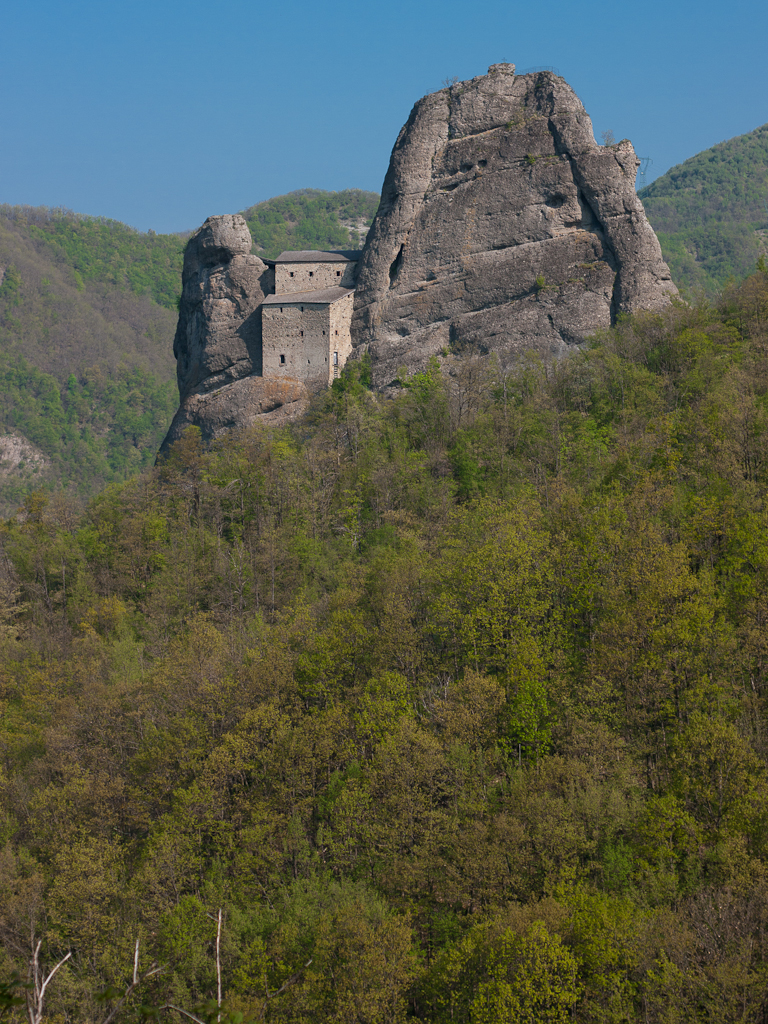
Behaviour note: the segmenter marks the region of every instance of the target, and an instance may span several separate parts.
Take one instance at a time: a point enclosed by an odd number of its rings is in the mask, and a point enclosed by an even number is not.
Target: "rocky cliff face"
[[[211,216],[190,239],[185,251],[179,319],[174,344],[180,396],[182,400],[194,390],[210,391],[232,381],[261,371],[261,327],[257,309],[266,294],[272,292],[270,268],[251,252],[252,240],[245,219],[239,215]]]
[[[303,385],[287,386],[261,378],[262,347],[260,305],[264,297],[273,291],[273,271],[251,251],[252,241],[246,222],[240,214],[210,217],[190,239],[185,252],[179,318],[174,344],[181,404],[162,446],[161,453],[191,425],[199,426],[206,441],[233,427],[244,427],[269,415],[270,421],[296,414],[305,408],[308,397]]]
[[[489,68],[489,74],[427,96],[416,104],[394,147],[380,205],[359,266],[352,333],[357,352],[371,351],[374,383],[381,388],[396,380],[400,366],[417,371],[435,354],[448,357],[463,350],[495,351],[505,363],[526,349],[557,356],[615,320],[617,313],[664,306],[676,290],[634,188],[638,160],[628,140],[611,147],[596,146],[589,117],[571,88],[551,72],[516,77],[513,64]],[[174,347],[181,403],[163,446],[164,450],[191,424],[199,426],[206,441],[232,428],[289,419],[305,410],[309,398],[302,383],[262,379],[261,301],[274,290],[273,271],[251,252],[251,236],[242,216],[211,217],[188,242],[183,269],[183,292]]]
[[[548,72],[518,77],[510,64],[492,66],[488,74],[425,97],[416,104],[394,147],[379,209],[360,262],[352,335],[357,350],[370,349],[375,385],[384,386],[395,380],[399,366],[418,369],[434,354],[471,349],[497,352],[505,362],[524,349],[559,355],[615,319],[617,313],[664,306],[676,291],[634,187],[638,161],[629,141],[602,148],[595,143],[591,123],[578,97],[560,77]]]

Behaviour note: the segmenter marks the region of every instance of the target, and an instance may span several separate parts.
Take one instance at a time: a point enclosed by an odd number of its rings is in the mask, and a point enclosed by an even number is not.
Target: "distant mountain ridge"
[[[768,127],[767,123],[749,133],[725,141],[688,159],[657,179],[639,193],[648,217],[659,238],[664,256],[677,286],[690,293],[701,290],[711,296],[732,277],[740,278],[751,272],[766,242],[765,232],[768,227]]]

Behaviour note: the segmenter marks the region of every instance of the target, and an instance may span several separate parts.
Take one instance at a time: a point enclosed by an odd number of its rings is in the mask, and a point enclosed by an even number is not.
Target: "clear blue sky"
[[[1,1],[2,55],[0,62],[0,202],[66,207],[122,220],[142,230],[171,231],[197,227],[209,214],[237,211],[255,202],[302,187],[380,189],[392,145],[414,102],[449,77],[470,78],[497,62],[554,66],[577,91],[593,120],[596,136],[606,129],[632,140],[638,153],[652,157],[651,177],[718,142],[768,122],[768,5],[762,0],[731,0],[729,4],[670,0],[628,4],[617,0],[525,0],[387,0],[386,4],[357,0],[47,0]]]

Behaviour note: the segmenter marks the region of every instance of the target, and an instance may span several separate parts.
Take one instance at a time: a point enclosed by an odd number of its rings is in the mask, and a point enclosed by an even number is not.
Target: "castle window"
[[[324,335],[325,337],[325,333],[326,333],[324,329],[322,332],[323,337]]]
[[[285,354],[280,354],[280,365],[284,365],[286,361],[286,358]]]
[[[304,307],[302,305],[300,308],[301,313],[302,312],[304,311]],[[302,333],[303,335],[303,332]]]
[[[302,329],[300,332],[300,336],[302,337],[304,336],[304,332]]]
[[[313,277],[314,276],[314,272],[310,271],[309,273],[309,277]]]
[[[341,276],[341,272],[337,270],[336,272],[336,276],[339,277]]]
[[[283,311],[283,307],[280,307],[280,312],[282,315]]]
[[[336,350],[333,354],[333,365],[336,366],[338,365],[338,353]]]
[[[336,336],[338,336],[338,330],[335,331]]]
[[[310,364],[310,360],[308,358],[307,362],[309,366]]]
[[[290,277],[294,277],[294,272],[289,272],[290,276]]]

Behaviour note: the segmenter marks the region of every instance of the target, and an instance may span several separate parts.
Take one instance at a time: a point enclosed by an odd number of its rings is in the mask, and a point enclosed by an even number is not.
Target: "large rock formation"
[[[259,420],[274,422],[302,412],[308,400],[306,389],[299,382],[262,379],[262,346],[260,305],[264,297],[274,291],[274,270],[251,252],[252,240],[246,222],[240,214],[210,217],[190,239],[185,250],[179,318],[174,344],[181,404],[162,446],[161,453],[191,425],[200,427],[204,440],[210,440],[231,428],[248,426]]]
[[[560,355],[601,327],[613,323],[617,313],[664,306],[676,290],[634,188],[638,162],[630,141],[598,148],[588,115],[570,86],[550,72],[516,76],[513,64],[491,66],[489,74],[427,96],[416,104],[394,147],[379,208],[359,266],[352,337],[358,350],[370,349],[375,385],[384,386],[396,379],[398,368],[419,369],[431,355],[472,348],[497,351],[504,362],[525,349]]]
[[[397,379],[399,368],[420,369],[434,353],[449,356],[465,349],[497,352],[505,363],[528,349],[557,356],[614,321],[618,313],[663,306],[676,290],[634,188],[638,161],[628,140],[607,148],[596,146],[589,117],[571,88],[552,72],[515,76],[513,64],[493,65],[488,74],[429,95],[416,104],[394,147],[380,205],[359,265],[351,339],[358,353],[371,352],[374,383],[382,388]],[[211,217],[189,240],[185,255],[179,321],[174,345],[181,403],[161,450],[180,437],[188,425],[200,426],[204,440],[255,422],[281,422],[300,414],[309,404],[305,384],[290,378],[262,378],[262,300],[275,291],[274,269],[251,253],[251,236],[242,216]],[[304,362],[304,330],[286,333],[285,346],[299,345]]]

